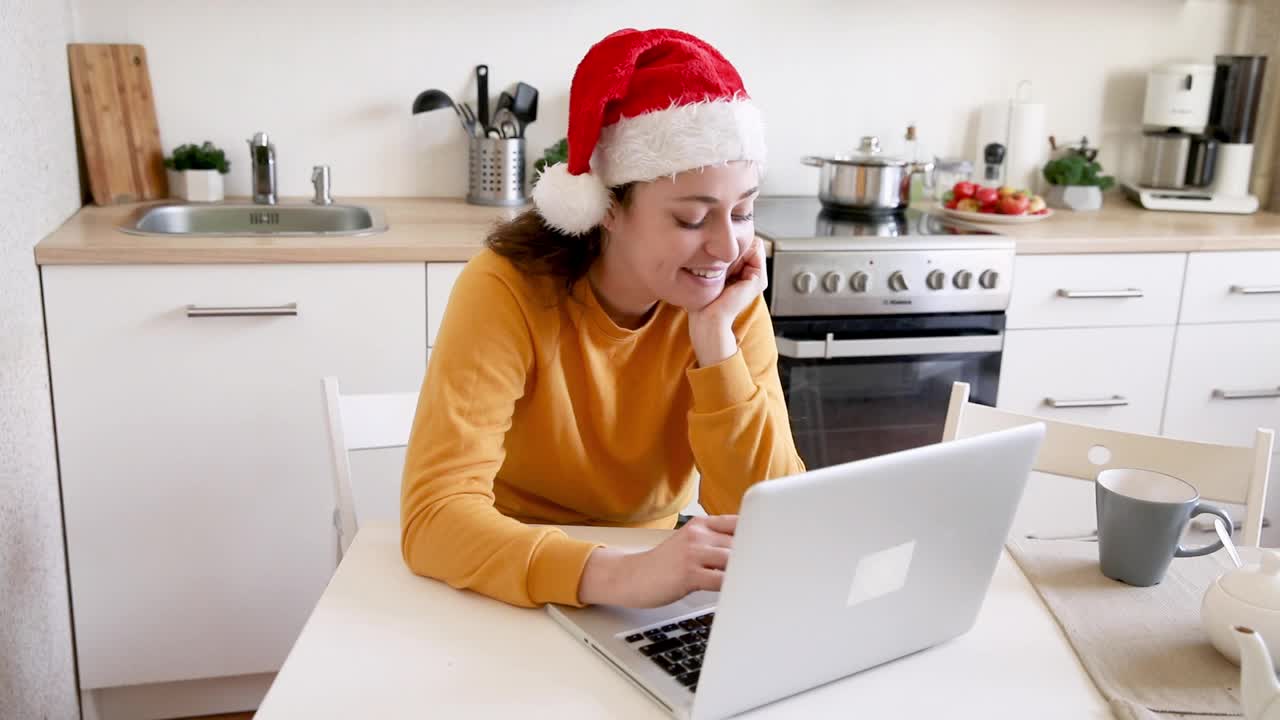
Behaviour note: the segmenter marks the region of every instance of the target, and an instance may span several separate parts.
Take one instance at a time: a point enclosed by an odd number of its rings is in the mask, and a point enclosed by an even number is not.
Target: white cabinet
[[[459,261],[448,263],[431,263],[427,265],[427,297],[426,306],[428,322],[427,338],[428,346],[433,348],[453,286],[465,265]]]
[[[425,272],[423,264],[136,266],[45,266],[43,282],[80,684],[88,689],[270,672],[278,669],[335,567],[334,499],[320,378],[335,374],[351,392],[389,392],[420,385],[426,353]]]
[[[1179,326],[1169,384],[1165,433],[1187,439],[1239,445],[1252,445],[1256,427],[1268,427],[1280,431],[1280,322],[1263,323],[1232,323]]]
[[[1173,325],[1129,328],[1084,328],[1013,330],[1007,332],[1001,369],[997,406],[1014,412],[1132,432],[1159,434],[1165,390],[1165,371],[1169,364],[1174,335]]]
[[[1139,254],[1043,255],[1020,256],[1016,258],[1011,301],[1007,313],[1008,328],[1080,327],[1170,325],[1176,323],[1186,255],[1178,253]]]
[[[1280,320],[1280,251],[1251,251],[1247,252],[1191,253],[1188,265],[1180,319],[1181,323],[1239,322],[1250,321]]]

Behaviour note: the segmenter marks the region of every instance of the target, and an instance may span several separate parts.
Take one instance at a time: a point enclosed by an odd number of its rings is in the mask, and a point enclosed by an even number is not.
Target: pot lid
[[[827,162],[855,165],[893,166],[904,166],[910,164],[906,160],[882,154],[879,138],[875,136],[864,136],[858,149],[849,153],[821,158]]]
[[[1235,599],[1247,604],[1270,610],[1280,611],[1280,553],[1269,549],[1260,549],[1261,561],[1260,567],[1248,566],[1230,571],[1222,576],[1218,581],[1224,592]]]

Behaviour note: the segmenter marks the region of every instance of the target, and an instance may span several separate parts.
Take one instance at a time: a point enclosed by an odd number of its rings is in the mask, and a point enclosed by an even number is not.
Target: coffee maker
[[[1218,55],[1214,64],[1170,64],[1149,72],[1144,104],[1142,169],[1135,181],[1122,184],[1126,193],[1145,208],[1156,210],[1247,214],[1258,210],[1258,199],[1248,193],[1253,157],[1253,139],[1267,57],[1250,55]]]

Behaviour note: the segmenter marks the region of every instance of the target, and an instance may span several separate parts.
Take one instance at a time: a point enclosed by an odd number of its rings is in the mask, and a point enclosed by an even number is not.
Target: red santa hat
[[[608,188],[636,181],[648,181],[687,170],[741,160],[764,163],[766,156],[763,121],[758,110],[750,101],[738,72],[719,52],[705,42],[687,33],[666,29],[640,30],[626,29],[611,34],[593,46],[578,66],[571,85],[568,130],[568,162],[547,167],[536,181],[532,197],[537,210],[548,225],[571,236],[589,232],[603,220],[612,200]]]

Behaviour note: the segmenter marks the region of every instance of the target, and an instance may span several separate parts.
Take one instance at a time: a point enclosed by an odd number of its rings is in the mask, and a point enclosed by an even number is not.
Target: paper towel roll
[[[1014,101],[1008,105],[1008,140],[1006,158],[1006,184],[1018,188],[1024,188],[1033,193],[1039,193],[1042,185],[1042,168],[1048,158],[1048,147],[1045,126],[1046,107],[1044,103],[1022,102]]]

